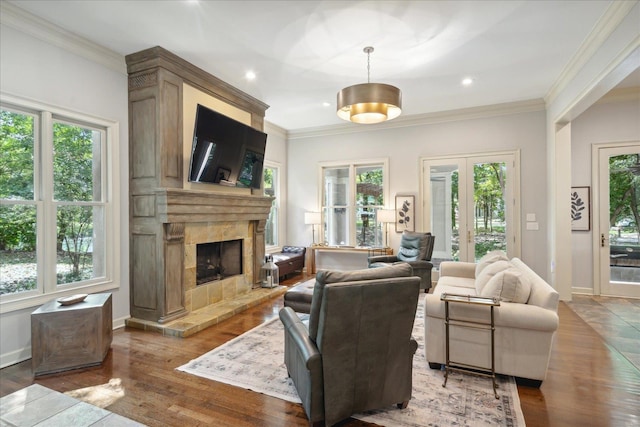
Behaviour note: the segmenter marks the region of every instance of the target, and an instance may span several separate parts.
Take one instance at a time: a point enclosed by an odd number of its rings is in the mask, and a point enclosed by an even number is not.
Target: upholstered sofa
[[[476,295],[501,298],[500,306],[495,307],[495,373],[515,376],[521,383],[539,387],[546,376],[553,339],[559,323],[557,314],[559,295],[554,289],[518,258],[507,259],[504,254],[492,252],[477,263],[444,261],[440,265],[440,277],[432,294],[426,295],[425,312],[425,330],[426,358],[432,368],[440,368],[446,361],[445,334],[445,303],[441,299],[441,294]],[[450,361],[489,368],[491,364],[489,332],[459,327],[450,327]],[[488,307],[469,304],[449,303],[450,317],[485,322],[490,318]]]
[[[295,385],[311,425],[323,424],[329,427],[355,413],[396,405],[405,409],[411,397],[413,357],[418,345],[411,335],[418,302],[420,279],[412,276],[411,267],[405,263],[387,268],[358,270],[345,272],[324,270],[317,273],[310,313],[307,327],[291,307],[284,307],[279,314],[285,330],[285,362],[289,374]]]
[[[305,247],[291,246],[283,246],[281,252],[271,254],[273,258],[273,262],[278,266],[280,277],[284,277],[288,274],[297,271],[302,271],[304,267],[306,249]]]

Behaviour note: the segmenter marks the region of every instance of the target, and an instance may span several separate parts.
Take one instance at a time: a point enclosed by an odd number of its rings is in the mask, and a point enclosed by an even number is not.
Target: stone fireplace
[[[129,79],[130,260],[131,318],[127,324],[134,326],[142,321],[162,325],[182,317],[193,311],[244,295],[259,287],[259,273],[264,254],[264,228],[271,206],[271,198],[264,196],[263,189],[227,188],[218,185],[190,183],[187,178],[196,103],[205,104],[259,130],[263,129],[264,115],[267,105],[227,84],[160,47],[155,47],[126,56]],[[205,280],[197,284],[198,244],[237,241],[234,247],[239,265],[236,274],[217,274],[214,280]],[[213,269],[221,267],[221,260],[213,260]]]

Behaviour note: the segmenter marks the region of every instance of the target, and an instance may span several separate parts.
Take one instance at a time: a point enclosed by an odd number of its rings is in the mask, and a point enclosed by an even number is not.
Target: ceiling
[[[157,45],[166,49],[269,105],[265,120],[290,131],[344,124],[336,115],[336,94],[341,88],[367,81],[367,59],[363,47],[374,46],[370,61],[370,81],[395,85],[403,91],[403,117],[484,105],[544,98],[612,2],[596,0],[551,1],[246,1],[135,1],[94,0],[90,1],[17,0],[10,3],[122,55],[126,55]],[[465,76],[473,79],[473,85],[464,86],[460,83]],[[244,74],[251,69],[257,77],[249,81]]]

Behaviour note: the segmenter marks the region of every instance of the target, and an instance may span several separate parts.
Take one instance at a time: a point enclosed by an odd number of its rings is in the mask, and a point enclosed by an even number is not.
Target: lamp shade
[[[304,217],[304,223],[307,225],[317,225],[321,224],[321,213],[319,212],[305,212]]]
[[[394,223],[395,221],[395,217],[396,213],[394,210],[390,209],[379,209],[377,212],[377,216],[378,222],[385,223]]]
[[[337,99],[337,115],[344,120],[362,124],[373,124],[396,118],[401,114],[402,98],[401,92],[397,87],[386,84],[376,83],[365,83],[347,87],[338,92]]]

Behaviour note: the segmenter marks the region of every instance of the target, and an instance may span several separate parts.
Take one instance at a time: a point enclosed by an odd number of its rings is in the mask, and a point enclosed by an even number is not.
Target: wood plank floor
[[[0,370],[0,397],[36,382],[59,392],[74,392],[73,396],[150,426],[307,426],[307,419],[301,406],[278,399],[180,372],[175,368],[277,315],[282,303],[281,297],[261,304],[188,338],[175,338],[129,328],[116,329],[110,352],[102,366],[35,378],[32,376],[30,360]],[[640,426],[640,371],[614,348],[606,343],[597,332],[562,302],[559,309],[560,327],[554,344],[547,378],[540,389],[519,386],[521,404],[527,426]],[[349,427],[370,425],[356,420],[348,420],[340,424]],[[304,279],[300,276],[288,279],[284,284],[292,284]]]

